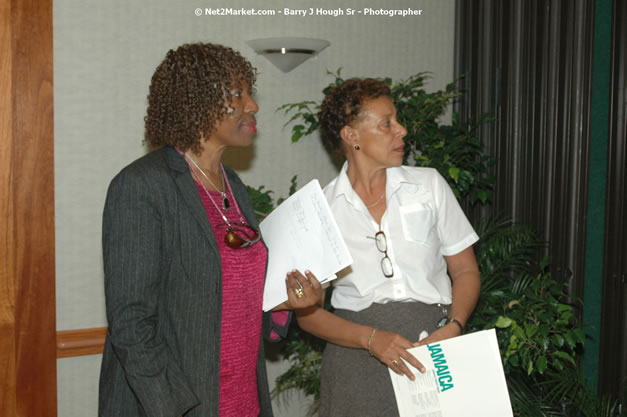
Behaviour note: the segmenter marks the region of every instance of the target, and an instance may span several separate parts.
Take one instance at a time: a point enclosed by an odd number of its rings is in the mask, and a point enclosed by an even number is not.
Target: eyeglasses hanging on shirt
[[[381,230],[376,233],[374,237],[368,236],[369,239],[374,239],[377,249],[385,255],[381,260],[380,264],[383,273],[386,278],[391,278],[394,276],[394,272],[392,262],[388,255],[387,250],[387,241],[385,233]]]

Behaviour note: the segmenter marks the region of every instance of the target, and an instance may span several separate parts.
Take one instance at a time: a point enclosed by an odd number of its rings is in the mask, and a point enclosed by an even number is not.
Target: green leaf
[[[516,326],[512,326],[512,333],[517,337],[521,339],[525,339],[525,334],[521,327]]]
[[[537,330],[538,330],[538,326],[537,326],[533,324],[525,323],[525,332],[528,338],[529,336],[529,338],[533,337]]]
[[[547,360],[545,356],[540,356],[536,361],[536,367],[537,369],[540,374],[543,374],[544,372],[547,368]]]
[[[564,304],[558,304],[557,311],[561,313],[565,311],[572,311],[572,307],[570,305]]]
[[[572,331],[573,337],[576,342],[576,343],[580,344],[584,343],[585,338],[585,334],[582,328],[574,328]]]
[[[553,343],[558,349],[563,347],[564,343],[564,338],[559,334],[554,334],[552,337],[552,341]]]
[[[564,324],[568,324],[568,322],[575,316],[570,312],[572,311],[565,311],[561,313],[560,318],[560,322],[563,322]]]
[[[503,316],[499,316],[495,324],[496,327],[501,328],[505,328],[509,327],[512,323],[512,320],[509,318]]]
[[[292,143],[298,142],[300,138],[304,135],[302,132],[298,131],[293,131],[293,133],[291,139]]]
[[[519,361],[518,357],[514,356],[510,358],[510,362],[513,367],[518,367],[519,365]]]
[[[565,352],[561,351],[557,351],[553,353],[553,355],[569,362],[574,366],[576,366],[575,359],[570,355]]]
[[[453,180],[457,182],[459,179],[459,177],[460,169],[456,167],[450,167],[448,171],[449,175]]]
[[[290,186],[289,191],[288,190],[290,196],[294,194],[297,190],[297,175],[295,175],[291,178],[290,182]]]
[[[537,337],[539,337],[544,338],[549,336],[550,330],[549,326],[545,324],[541,324],[537,329]]]

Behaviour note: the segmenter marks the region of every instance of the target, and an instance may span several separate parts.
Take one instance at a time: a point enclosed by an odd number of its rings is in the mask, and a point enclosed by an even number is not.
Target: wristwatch
[[[441,328],[450,323],[455,323],[460,329],[461,333],[465,332],[464,331],[464,326],[461,322],[454,318],[450,318],[445,316],[437,323],[437,328]]]

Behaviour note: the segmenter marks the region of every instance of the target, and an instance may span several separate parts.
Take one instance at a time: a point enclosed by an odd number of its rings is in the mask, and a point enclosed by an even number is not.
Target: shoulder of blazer
[[[107,200],[113,203],[122,199],[128,199],[128,192],[135,193],[140,192],[144,200],[160,211],[162,216],[171,216],[179,205],[177,201],[182,194],[179,194],[179,183],[185,183],[189,180],[187,187],[191,189],[190,193],[196,192],[191,177],[188,179],[183,176],[188,172],[186,162],[173,148],[160,148],[137,159],[122,169],[112,180],[107,192]],[[198,206],[202,209],[202,205],[198,202]]]
[[[185,172],[186,164],[183,158],[172,148],[162,148],[148,153],[132,162],[121,170],[116,177],[124,176],[137,177],[147,177],[157,178],[161,175],[166,174],[171,170]],[[177,161],[170,151],[174,152],[181,160]]]
[[[168,194],[172,192],[176,182],[181,177],[189,173],[187,164],[184,159],[174,148],[168,147],[164,147],[150,152],[134,161],[124,168],[119,173],[112,182],[118,181],[123,177],[125,181],[139,181],[144,183],[157,194],[162,195],[163,193]],[[190,184],[194,184],[189,176]]]

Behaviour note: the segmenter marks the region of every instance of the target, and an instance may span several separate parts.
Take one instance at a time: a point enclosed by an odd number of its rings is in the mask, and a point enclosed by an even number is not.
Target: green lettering
[[[452,384],[441,384],[441,391],[443,392],[448,390],[454,387],[454,385]]]
[[[448,370],[448,366],[446,365],[436,365],[437,371],[437,375],[440,376],[447,374],[446,375],[450,374]]]
[[[440,377],[439,379],[440,385],[444,385],[444,384],[452,382],[452,378],[449,373],[449,375],[445,375]]]
[[[431,355],[438,354],[442,352],[442,350],[440,346],[440,344],[435,344],[431,345],[427,345],[428,349],[431,351]]]

